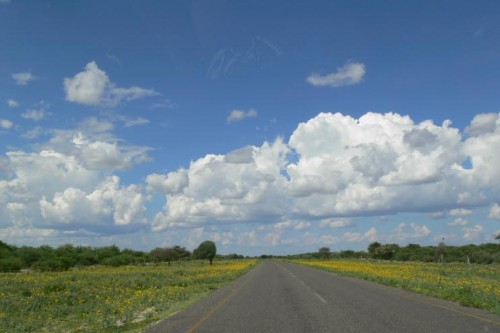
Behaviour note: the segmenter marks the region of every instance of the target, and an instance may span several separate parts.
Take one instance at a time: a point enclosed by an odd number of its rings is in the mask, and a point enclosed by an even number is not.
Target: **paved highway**
[[[260,264],[248,273],[231,284],[214,292],[210,296],[171,316],[146,330],[147,333],[170,332],[200,333],[204,332],[253,333],[282,332],[290,333],[299,332],[423,332],[500,332],[500,317],[481,310],[463,307],[451,302],[445,301],[366,281],[343,277],[327,272],[291,263],[268,261]]]

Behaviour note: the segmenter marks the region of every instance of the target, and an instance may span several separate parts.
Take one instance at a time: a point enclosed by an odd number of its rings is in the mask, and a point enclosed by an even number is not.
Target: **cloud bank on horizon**
[[[489,207],[490,219],[500,219],[498,205],[489,194],[500,191],[498,144],[500,140],[500,113],[477,114],[462,134],[448,119],[439,126],[430,120],[416,123],[409,117],[393,113],[384,114],[369,112],[357,119],[340,113],[322,113],[298,125],[288,139],[281,137],[257,146],[246,146],[224,154],[207,154],[192,161],[190,165],[170,172],[145,175],[144,182],[125,185],[116,173],[139,165],[148,160],[149,147],[128,145],[112,134],[113,124],[93,117],[87,118],[77,128],[51,131],[49,138],[32,151],[8,150],[0,161],[4,176],[0,183],[0,226],[8,239],[20,235],[62,235],[81,236],[136,232],[141,229],[162,230],[180,228],[194,228],[200,230],[227,224],[256,224],[269,231],[264,241],[277,245],[284,229],[306,230],[312,225],[323,228],[345,228],[353,225],[348,219],[363,216],[383,216],[401,213],[424,213],[449,212],[453,216],[466,216],[476,207]],[[82,73],[64,81],[68,101],[92,105],[102,103],[103,93],[113,96],[113,88],[106,74],[92,61]],[[403,240],[429,236],[432,226],[400,223],[393,232],[392,239]],[[317,241],[334,243],[341,238],[348,241],[375,240],[378,232],[372,227],[363,233],[346,232],[342,235],[320,237]],[[480,225],[470,228],[466,220],[462,219],[451,225],[463,228],[464,239],[471,240],[483,230]],[[117,100],[148,96],[152,93],[137,94],[129,91],[109,98]],[[157,212],[147,204],[157,195],[164,203]],[[251,110],[240,114],[232,113],[234,121],[253,116],[255,111]],[[238,237],[245,239],[251,244],[252,232],[242,232]],[[234,237],[232,232],[225,232],[227,244]],[[303,239],[313,237],[306,232]],[[223,239],[216,232],[213,237]]]

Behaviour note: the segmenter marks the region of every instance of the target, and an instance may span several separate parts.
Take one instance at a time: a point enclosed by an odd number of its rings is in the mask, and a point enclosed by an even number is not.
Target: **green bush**
[[[42,272],[46,272],[63,271],[68,270],[71,266],[67,261],[62,259],[63,258],[47,258],[34,262],[31,266],[31,268],[38,271]]]
[[[137,258],[129,254],[120,254],[106,259],[102,262],[104,265],[113,266],[118,267],[116,266],[121,266],[130,264],[135,263],[137,262]]]
[[[0,272],[16,272],[20,271],[22,267],[22,263],[21,259],[15,257],[12,257],[8,258],[0,259]]]

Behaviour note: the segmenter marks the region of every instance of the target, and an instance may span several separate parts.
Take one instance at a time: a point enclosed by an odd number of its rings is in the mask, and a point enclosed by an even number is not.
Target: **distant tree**
[[[156,248],[150,252],[150,255],[158,261],[161,262],[167,262],[169,266],[173,260],[177,259],[177,252],[171,248]]]
[[[117,256],[120,254],[120,250],[117,246],[113,245],[112,246],[108,246],[97,248],[95,250],[96,255],[99,262],[100,263],[107,259],[112,257]]]
[[[378,242],[375,242],[371,243],[368,247],[368,251],[372,257],[373,255],[374,257],[375,251],[376,249],[382,245]]]
[[[328,247],[321,247],[318,251],[319,256],[324,257],[322,258],[326,259],[330,258],[331,254],[330,248]]]
[[[216,246],[214,242],[209,240],[202,242],[193,252],[195,258],[200,259],[208,259],[210,263],[210,265],[212,265],[212,261],[216,254]]]
[[[495,237],[496,240],[500,240],[500,231]]]
[[[27,268],[31,267],[32,264],[43,258],[43,256],[40,250],[36,248],[24,246],[21,246],[17,251],[17,255],[21,258],[23,267]]]
[[[355,252],[356,251],[351,250],[342,250],[340,253],[340,257],[343,258],[355,258],[360,256]]]
[[[176,252],[177,256],[178,259],[182,259],[187,258],[191,256],[191,252],[184,247],[178,246],[180,245],[176,245],[172,247],[172,251],[173,250]]]
[[[176,245],[177,246],[162,248],[156,248],[149,253],[156,261],[160,261],[167,262],[170,267],[171,262],[184,258],[188,257],[192,254],[183,247]]]
[[[399,249],[399,246],[396,244],[385,244],[375,248],[374,253],[374,257],[380,259],[388,260],[392,260]]]
[[[239,255],[235,253],[232,253],[225,256],[226,259],[243,259],[244,257],[243,255]]]

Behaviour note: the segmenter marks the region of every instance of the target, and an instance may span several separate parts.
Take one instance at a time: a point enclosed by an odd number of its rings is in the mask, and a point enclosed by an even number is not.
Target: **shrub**
[[[22,267],[22,262],[19,258],[13,257],[10,258],[0,259],[0,272],[19,272]]]

